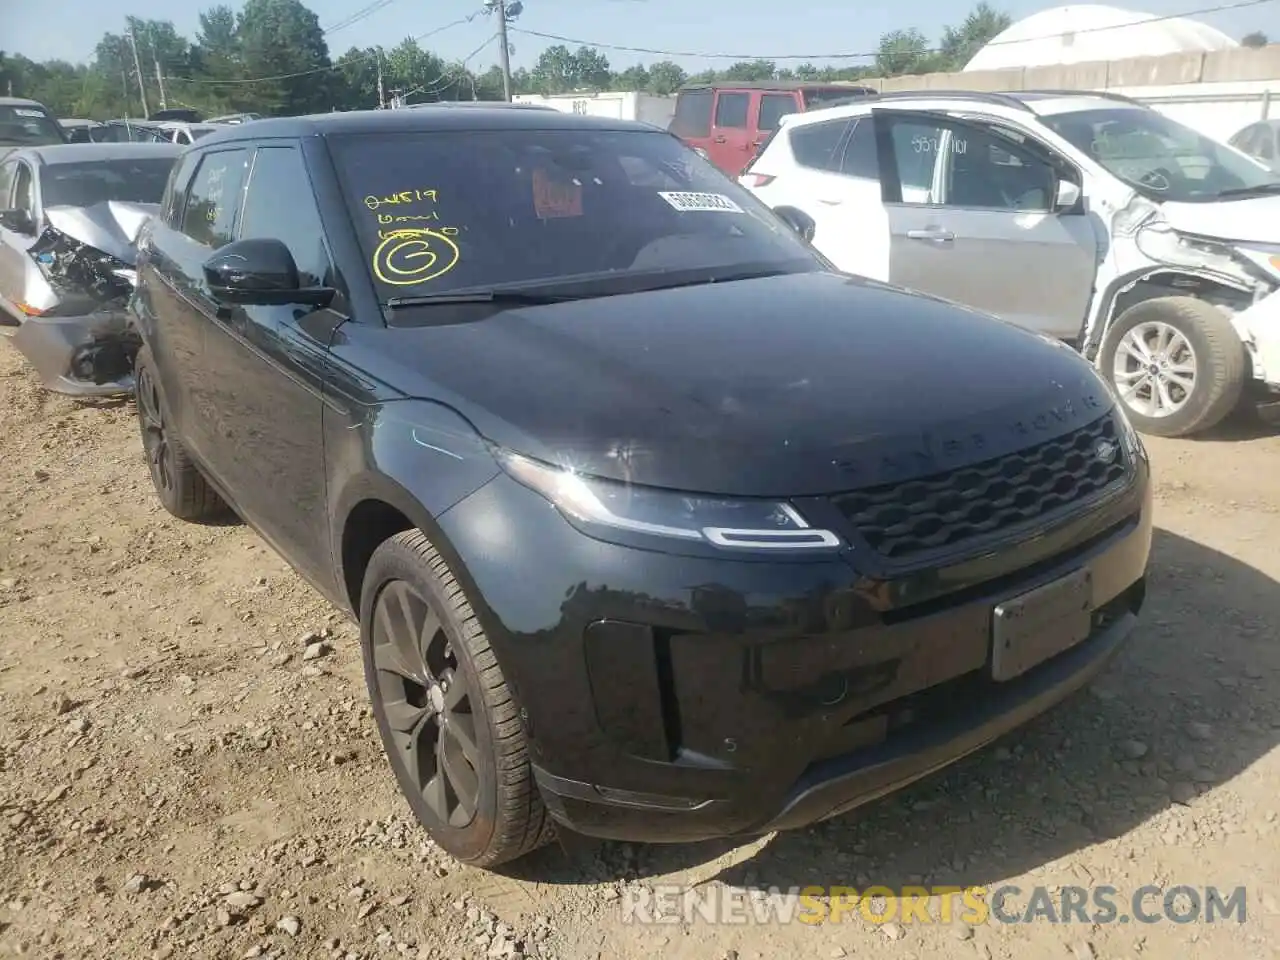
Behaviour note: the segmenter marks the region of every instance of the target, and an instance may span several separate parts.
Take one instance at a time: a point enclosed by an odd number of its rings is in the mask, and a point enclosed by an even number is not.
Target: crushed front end
[[[110,202],[87,208],[49,208],[46,227],[28,251],[20,325],[13,335],[14,345],[25,355],[49,390],[74,396],[94,397],[130,394],[133,389],[133,360],[141,342],[129,321],[128,305],[135,286],[134,253],[137,236],[152,211],[149,205]]]

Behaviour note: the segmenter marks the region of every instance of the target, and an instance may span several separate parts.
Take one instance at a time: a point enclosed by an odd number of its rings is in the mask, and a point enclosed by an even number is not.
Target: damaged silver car
[[[51,391],[83,397],[108,396],[131,392],[134,339],[128,323],[127,307],[134,288],[136,242],[144,224],[155,213],[180,147],[166,144],[121,143],[117,144],[68,144],[18,150],[0,160],[0,323],[15,327],[13,341]]]

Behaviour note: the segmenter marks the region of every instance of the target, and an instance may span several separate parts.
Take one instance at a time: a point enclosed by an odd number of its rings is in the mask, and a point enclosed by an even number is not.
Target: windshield
[[[1278,176],[1239,153],[1152,109],[1113,108],[1045,116],[1043,122],[1109,171],[1151,199],[1179,202],[1202,202],[1223,199],[1223,195],[1280,187]]]
[[[11,146],[35,146],[57,144],[66,142],[62,130],[50,116],[37,106],[0,105],[0,145]]]
[[[40,178],[44,207],[63,205],[83,207],[106,201],[124,201],[159,204],[174,158],[155,159],[125,159],[90,162],[46,165],[40,168]]]
[[[169,141],[156,129],[148,126],[123,123],[109,123],[93,130],[92,135],[93,142],[151,142],[168,143]]]
[[[789,272],[820,269],[819,262],[800,238],[750,195],[671,136],[661,132],[577,129],[437,132],[329,137],[335,161],[362,247],[384,300],[476,288],[542,284],[600,276],[619,280],[617,291],[662,285],[661,281],[638,284],[638,276],[703,270],[724,276],[746,267]]]

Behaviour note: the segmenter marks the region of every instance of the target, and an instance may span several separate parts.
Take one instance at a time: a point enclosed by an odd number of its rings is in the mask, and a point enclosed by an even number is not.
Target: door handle
[[[839,206],[843,201],[838,198],[818,198],[818,202],[830,206]]]
[[[916,229],[907,230],[906,236],[911,239],[924,240],[936,242],[950,242],[955,240],[955,233],[934,227],[936,228]]]
[[[713,142],[720,144],[726,143],[726,138],[723,136],[718,136],[713,138]]]

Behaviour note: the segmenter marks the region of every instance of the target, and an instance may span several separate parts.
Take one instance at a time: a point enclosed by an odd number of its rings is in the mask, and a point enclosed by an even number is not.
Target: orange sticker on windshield
[[[536,215],[541,219],[583,216],[582,188],[578,183],[555,180],[542,169],[535,169],[533,173],[533,196]]]

